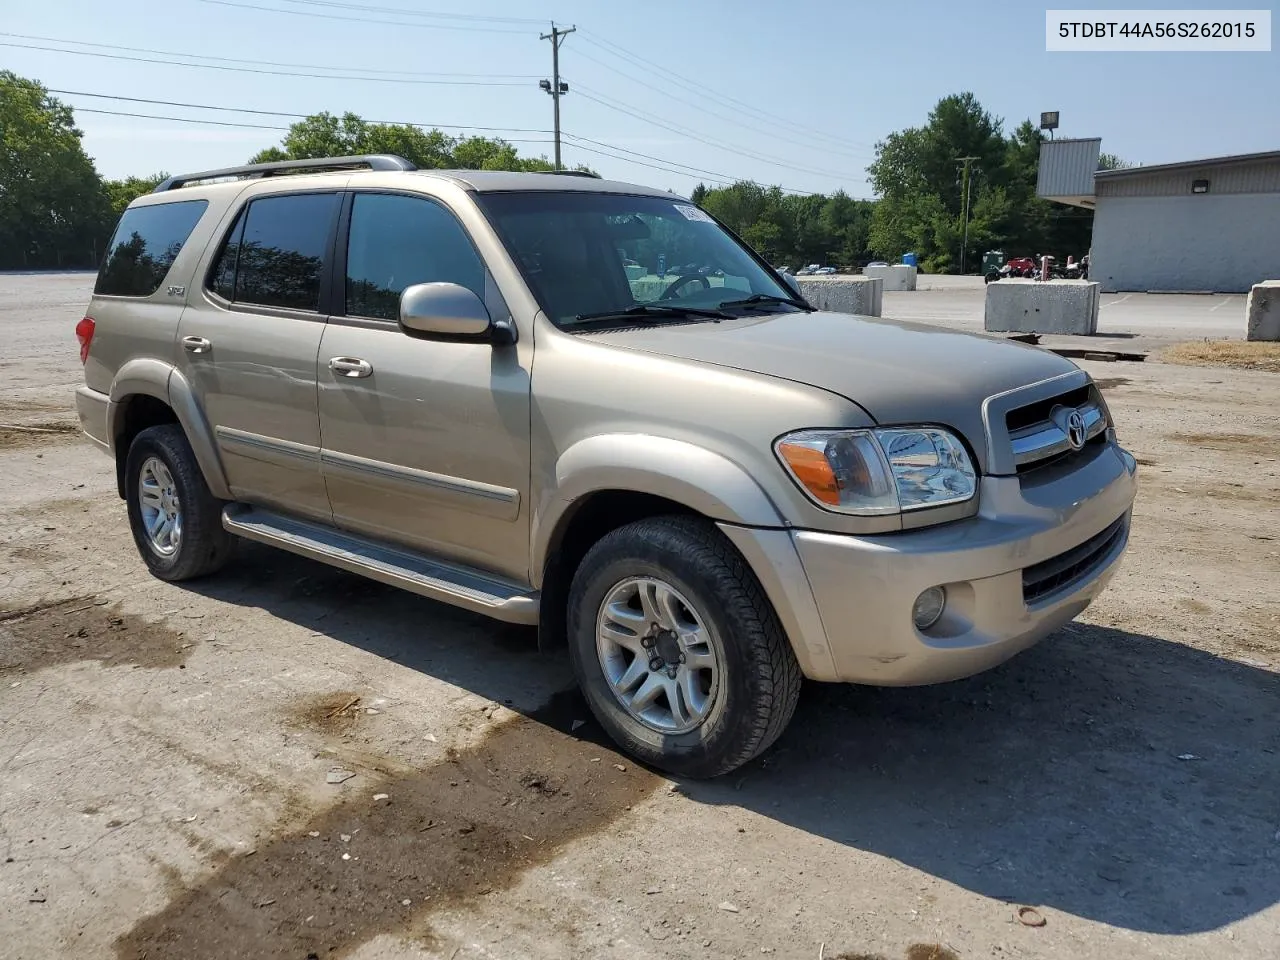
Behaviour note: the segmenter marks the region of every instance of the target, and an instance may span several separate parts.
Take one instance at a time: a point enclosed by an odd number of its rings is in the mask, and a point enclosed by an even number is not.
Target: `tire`
[[[710,523],[695,518],[670,516],[641,520],[607,534],[591,548],[575,573],[568,604],[569,647],[574,671],[591,711],[606,731],[626,752],[652,767],[690,778],[710,778],[734,770],[771,746],[791,720],[799,695],[802,674],[788,641],[756,577],[738,552]],[[706,643],[683,647],[669,633],[643,653],[628,635],[625,646],[597,636],[600,623],[609,623],[607,637],[619,636],[609,611],[623,610],[638,636],[646,616],[639,596],[650,585],[674,598],[682,638],[705,638]],[[641,678],[633,693],[638,702],[646,685],[670,682],[692,723],[699,698],[704,711],[696,726],[682,730],[656,725],[625,705],[610,679],[626,684],[633,668]],[[655,670],[642,656],[662,658],[680,649],[679,663]],[[664,695],[648,710],[676,718],[677,712]],[[692,663],[706,663],[708,653],[714,658],[715,669],[693,670]],[[635,584],[638,598],[629,607],[621,604]],[[646,629],[656,629],[656,621],[649,619]]]
[[[138,434],[128,450],[125,472],[125,490],[130,527],[139,553],[152,574],[160,579],[173,582],[187,580],[213,573],[229,560],[234,548],[234,538],[223,529],[221,522],[222,503],[210,492],[182,428],[174,423],[145,429]],[[154,518],[157,512],[174,513],[179,520],[176,537],[161,535],[169,549],[159,544],[149,533],[145,517]],[[145,505],[142,485],[144,470],[148,480],[148,499]]]

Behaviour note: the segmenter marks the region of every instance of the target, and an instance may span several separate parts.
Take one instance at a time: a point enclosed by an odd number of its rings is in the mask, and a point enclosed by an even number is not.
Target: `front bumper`
[[[1050,470],[1042,478],[983,477],[978,515],[970,519],[913,531],[862,537],[812,532],[726,530],[758,574],[788,634],[805,673],[812,678],[882,685],[928,684],[970,676],[1006,660],[1080,614],[1112,578],[1127,543],[1130,511],[1136,489],[1136,463],[1128,453],[1108,442],[1090,460],[1056,476]],[[1099,548],[1029,600],[1024,592],[1023,571],[1073,552],[1111,527],[1116,535],[1102,538]],[[947,608],[938,623],[923,632],[915,628],[910,612],[919,593],[933,585],[947,588]],[[777,536],[788,538],[797,562],[792,568],[789,553]]]

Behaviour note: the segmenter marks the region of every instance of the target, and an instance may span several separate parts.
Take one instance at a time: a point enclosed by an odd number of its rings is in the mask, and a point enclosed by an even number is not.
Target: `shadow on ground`
[[[1213,930],[1280,902],[1280,676],[1161,639],[1076,623],[999,669],[966,681],[926,688],[886,689],[808,684],[795,720],[773,751],[727,779],[683,784],[682,791],[702,804],[739,806],[821,837],[897,860],[985,896],[1039,905],[1124,928],[1163,935]],[[563,657],[537,654],[533,630],[502,625],[276,551],[246,545],[240,560],[220,578],[193,583],[191,589],[234,604],[251,605],[519,710],[562,732],[588,713],[576,696],[561,693],[572,681]],[[602,735],[589,723],[575,737]]]

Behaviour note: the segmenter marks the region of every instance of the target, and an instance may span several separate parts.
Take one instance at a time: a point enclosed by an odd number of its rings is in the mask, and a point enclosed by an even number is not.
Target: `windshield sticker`
[[[680,212],[685,218],[691,221],[714,223],[713,219],[706,213],[697,207],[689,205],[675,204],[676,210]]]

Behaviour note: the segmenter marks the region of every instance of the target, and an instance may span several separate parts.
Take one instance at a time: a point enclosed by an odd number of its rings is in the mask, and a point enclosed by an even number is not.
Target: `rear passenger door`
[[[212,261],[201,295],[192,297],[179,325],[179,362],[210,421],[231,489],[236,498],[278,507],[288,512],[324,519],[332,518],[319,463],[320,440],[316,391],[316,357],[326,317],[333,242],[342,195],[339,191],[260,195],[252,198],[241,208]]]
[[[420,195],[354,191],[338,242],[334,314],[326,326],[318,361],[323,466],[336,524],[525,582],[528,575],[528,506],[531,343],[498,346],[485,342],[432,339],[406,333],[398,323],[399,294],[408,286],[425,282],[453,282],[468,288],[484,300],[495,322],[510,317],[495,284],[462,224],[444,204]]]

